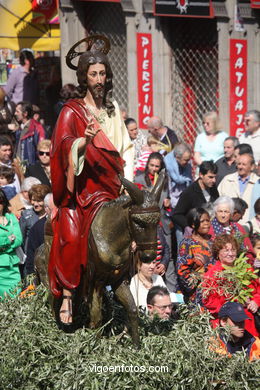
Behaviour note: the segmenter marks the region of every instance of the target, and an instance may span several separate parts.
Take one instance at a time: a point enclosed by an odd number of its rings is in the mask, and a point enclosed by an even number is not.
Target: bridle
[[[132,216],[132,215],[136,214],[140,215],[143,214],[156,213],[160,214],[160,210],[159,207],[157,207],[151,206],[153,207],[142,209],[140,208],[139,210],[135,208],[133,211],[131,206],[128,212],[129,229],[131,240],[136,242],[137,250],[142,250],[140,251],[147,250],[152,250],[156,251],[158,243],[157,244],[157,239],[156,237],[156,241],[152,241],[142,242],[138,241],[138,237],[135,237],[134,230],[135,230],[133,225]]]

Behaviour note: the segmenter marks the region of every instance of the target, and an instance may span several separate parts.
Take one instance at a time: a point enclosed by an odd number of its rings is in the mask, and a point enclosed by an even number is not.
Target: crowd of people
[[[250,356],[253,348],[255,358],[259,334],[260,277],[260,112],[256,110],[247,111],[244,118],[245,133],[239,139],[226,133],[222,127],[217,112],[206,112],[202,119],[204,132],[198,135],[194,145],[186,143],[156,115],[147,121],[147,129],[139,130],[136,120],[121,112],[116,102],[111,99],[112,87],[112,72],[105,55],[99,53],[98,58],[87,52],[80,57],[77,73],[80,88],[70,84],[62,88],[57,106],[57,124],[55,129],[47,132],[34,104],[38,104],[33,58],[26,50],[20,57],[21,67],[11,75],[5,88],[0,95],[0,296],[19,294],[22,286],[18,283],[34,272],[34,258],[36,250],[44,241],[44,225],[48,216],[55,221],[54,241],[49,266],[50,286],[54,295],[62,297],[60,319],[65,325],[73,322],[71,291],[80,284],[80,268],[86,266],[87,248],[82,245],[79,255],[77,237],[82,237],[83,220],[88,221],[83,231],[86,239],[94,214],[102,202],[117,198],[121,185],[117,175],[123,173],[142,190],[152,191],[162,170],[166,171],[166,179],[159,203],[161,217],[157,232],[158,242],[156,259],[147,264],[137,261],[135,275],[129,275],[130,289],[136,304],[152,315],[156,314],[163,319],[170,318],[174,305],[185,302],[191,309],[197,305],[213,315],[213,326],[230,324],[232,338],[227,340],[223,337],[218,341],[225,344],[226,352],[231,354],[242,348],[247,348]],[[227,279],[227,286],[223,281],[226,269],[236,269],[236,259],[243,252],[243,257],[247,278],[237,286],[232,285],[235,291],[244,290],[242,306],[239,293],[233,296],[228,287],[235,282]],[[72,257],[74,261],[72,271],[71,262]]]

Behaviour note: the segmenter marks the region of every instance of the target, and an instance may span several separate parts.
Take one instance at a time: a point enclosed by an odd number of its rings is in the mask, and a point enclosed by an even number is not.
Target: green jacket
[[[5,216],[8,222],[6,226],[0,225],[0,267],[12,265],[19,263],[19,259],[16,253],[15,249],[22,244],[22,236],[18,221],[14,214],[6,213]],[[8,237],[13,234],[16,237],[14,241],[11,242]]]

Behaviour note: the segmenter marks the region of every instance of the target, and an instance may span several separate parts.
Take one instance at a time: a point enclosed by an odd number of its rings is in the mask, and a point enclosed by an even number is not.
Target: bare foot
[[[72,296],[70,291],[64,289],[63,292],[63,299],[62,304],[60,310],[60,320],[62,324],[67,325],[71,325],[72,323],[73,318],[72,317]]]

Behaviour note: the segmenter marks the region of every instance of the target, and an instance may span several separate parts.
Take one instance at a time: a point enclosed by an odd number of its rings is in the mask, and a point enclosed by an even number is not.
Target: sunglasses
[[[38,152],[40,156],[47,155],[45,156],[50,156],[50,152],[40,151],[38,151]]]

